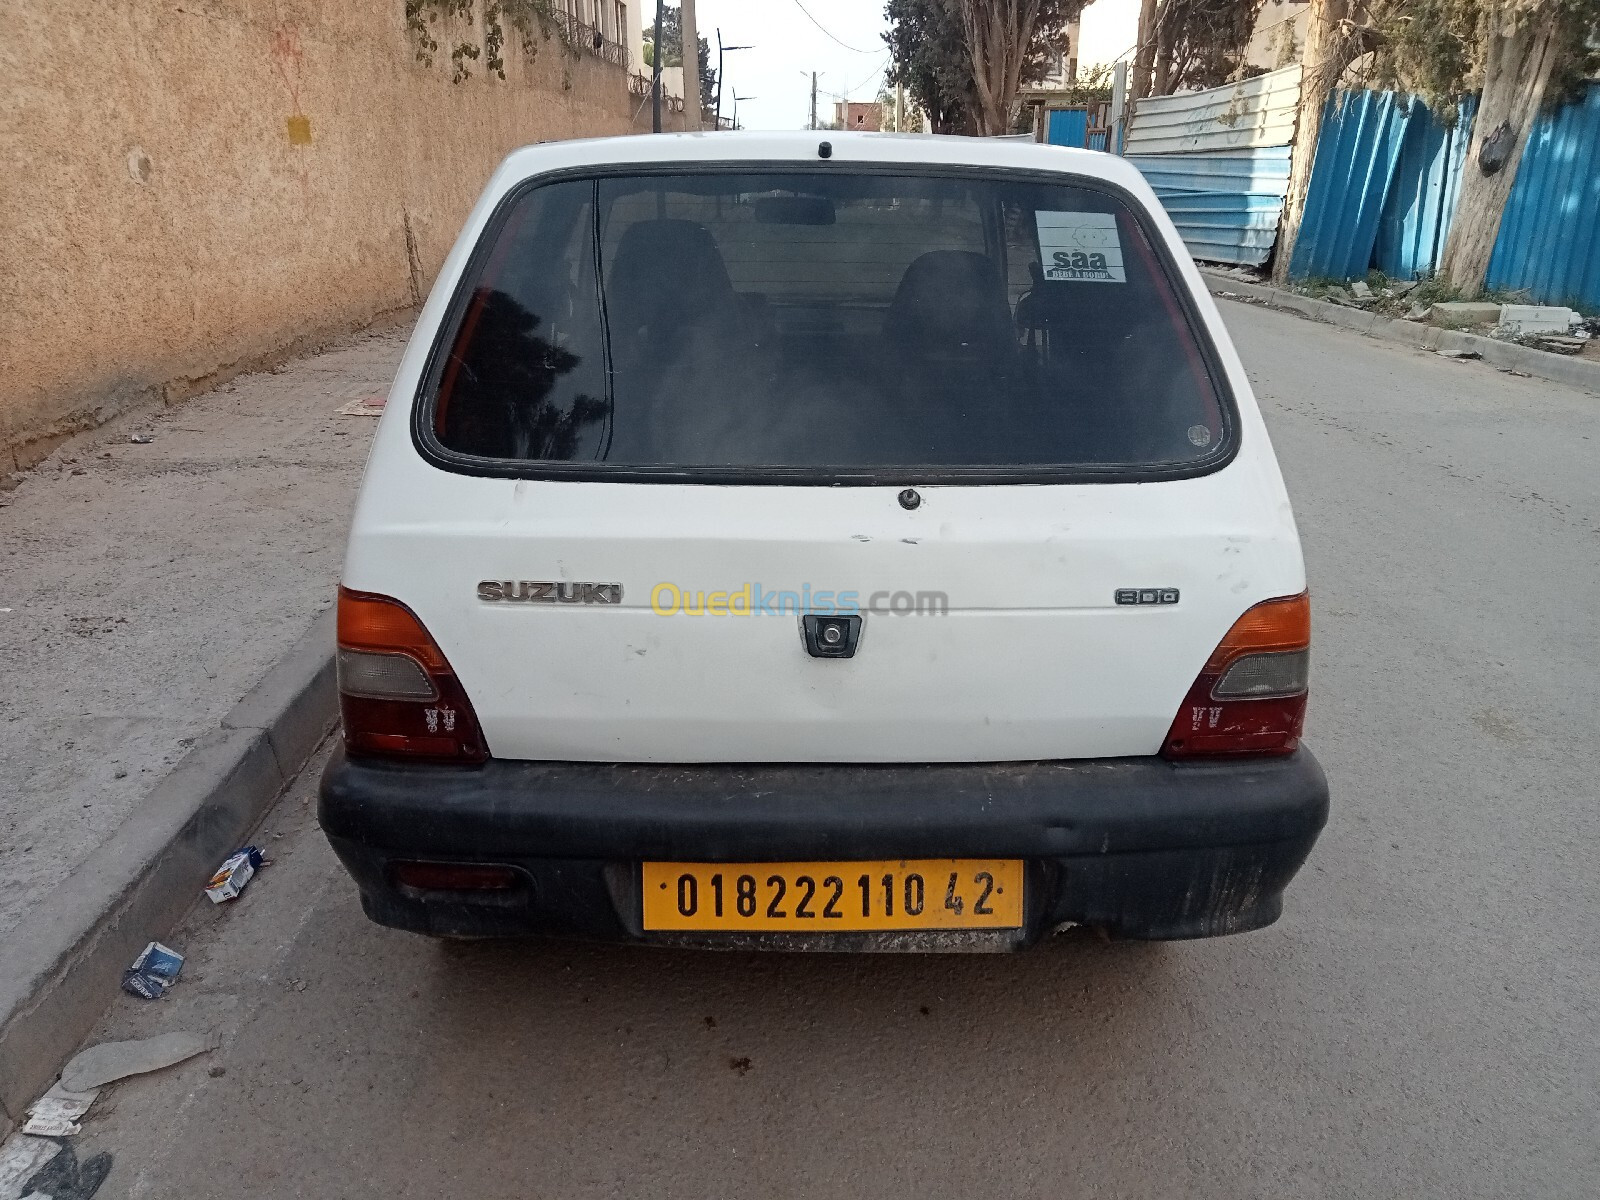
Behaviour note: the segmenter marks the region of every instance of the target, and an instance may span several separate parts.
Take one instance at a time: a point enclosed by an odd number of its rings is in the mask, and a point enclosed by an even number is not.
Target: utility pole
[[[810,124],[809,128],[814,131],[818,129],[817,95],[818,89],[818,72],[812,71],[811,77]]]
[[[661,77],[663,53],[662,40],[663,0],[657,0],[652,49],[652,130],[655,134],[662,132],[661,109]]]
[[[903,132],[903,123],[905,108],[905,90],[903,84],[897,84],[895,89],[894,130],[897,134]]]
[[[724,53],[752,48],[750,45],[723,45],[719,27],[717,31],[718,55],[718,63],[716,77],[716,93],[715,110],[716,122],[719,129],[721,120],[724,77]]]
[[[698,131],[702,128],[701,78],[700,73],[699,49],[694,0],[681,0],[680,16],[682,71],[684,98],[685,130]]]

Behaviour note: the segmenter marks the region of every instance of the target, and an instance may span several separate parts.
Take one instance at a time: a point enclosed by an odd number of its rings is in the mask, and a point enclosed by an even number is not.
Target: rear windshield
[[[492,226],[430,374],[421,418],[444,451],[480,460],[651,469],[809,472],[837,478],[933,468],[1198,468],[1224,453],[1225,409],[1201,346],[1140,219],[1109,189],[1025,178],[856,173],[844,169],[798,173],[737,171],[569,179],[530,188],[512,199]]]

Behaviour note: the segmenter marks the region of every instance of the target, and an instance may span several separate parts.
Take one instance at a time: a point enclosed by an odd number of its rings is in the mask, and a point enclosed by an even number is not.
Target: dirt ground
[[[386,393],[408,332],[402,328],[362,335],[269,373],[245,376],[184,404],[128,416],[61,446],[0,499],[0,937],[115,829],[195,739],[212,728],[333,600],[347,523],[375,419],[338,413],[342,406]]]

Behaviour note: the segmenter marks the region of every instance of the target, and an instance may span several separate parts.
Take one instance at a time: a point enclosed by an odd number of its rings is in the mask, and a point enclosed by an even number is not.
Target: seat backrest
[[[1016,345],[1004,280],[996,264],[984,255],[970,251],[940,250],[923,253],[907,267],[885,317],[884,333],[898,357],[912,356],[923,360],[999,363]]]
[[[723,257],[709,231],[697,221],[664,218],[639,222],[625,230],[613,255],[606,281],[607,314],[613,338],[647,337],[652,340],[677,334],[687,327],[724,308],[733,298],[733,290]]]

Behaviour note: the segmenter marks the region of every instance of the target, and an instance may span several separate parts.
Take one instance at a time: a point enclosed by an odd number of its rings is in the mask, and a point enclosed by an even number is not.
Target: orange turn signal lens
[[[417,659],[428,672],[450,670],[449,665],[422,624],[409,608],[392,598],[350,590],[340,587],[337,614],[337,638],[339,645],[345,649],[375,653],[403,653]]]
[[[1309,593],[1303,592],[1298,595],[1268,600],[1253,606],[1236,621],[1214,651],[1205,668],[1206,672],[1220,672],[1233,660],[1246,653],[1281,653],[1308,649],[1310,644],[1311,622]]]

